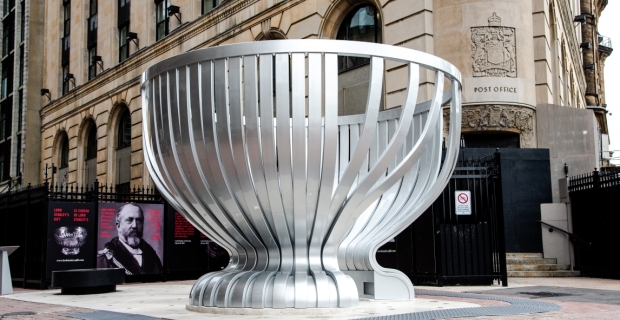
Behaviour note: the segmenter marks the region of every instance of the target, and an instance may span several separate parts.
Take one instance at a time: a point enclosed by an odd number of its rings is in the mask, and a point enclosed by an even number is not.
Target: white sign
[[[455,211],[456,215],[471,215],[471,195],[470,191],[456,191],[455,194]]]

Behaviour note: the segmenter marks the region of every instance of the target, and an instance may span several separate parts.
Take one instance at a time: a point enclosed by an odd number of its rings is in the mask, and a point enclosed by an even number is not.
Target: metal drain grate
[[[2,314],[0,314],[0,318],[12,317],[13,316],[31,315],[35,315],[37,313],[30,311],[16,311],[18,312],[13,312]]]
[[[105,311],[99,310],[99,311],[83,313],[69,314],[62,315],[67,317],[85,320],[159,320],[164,318],[157,318],[148,316],[133,314],[113,312],[109,311]]]
[[[560,293],[550,292],[542,291],[544,292],[518,292],[520,293],[518,294],[535,296],[543,298],[550,297],[555,297],[572,296],[573,294],[564,293]]]
[[[442,296],[458,298],[463,298],[483,300],[490,300],[507,302],[511,304],[510,306],[498,306],[470,308],[462,308],[439,310],[427,311],[404,314],[393,315],[363,318],[365,320],[425,320],[464,317],[497,316],[502,316],[537,313],[556,311],[560,310],[562,307],[552,303],[535,300],[473,294],[419,290],[415,290],[416,294],[431,296]]]

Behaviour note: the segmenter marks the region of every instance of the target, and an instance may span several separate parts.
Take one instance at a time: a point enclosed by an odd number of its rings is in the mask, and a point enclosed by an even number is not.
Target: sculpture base
[[[356,285],[358,292],[360,298],[380,300],[408,300],[413,299],[415,295],[412,283],[405,274],[397,270],[387,269],[389,272],[380,273],[376,271],[344,271],[342,272],[353,279]]]
[[[261,309],[245,308],[228,308],[210,307],[198,306],[187,304],[185,310],[201,313],[228,315],[257,315],[255,316],[263,315],[280,316],[311,315],[335,315],[355,313],[364,311],[362,309],[357,307],[351,308],[311,308],[303,309],[287,308],[283,309],[265,308]]]
[[[358,300],[354,280],[340,272],[329,275],[325,272],[317,272],[311,275],[303,273],[294,274],[271,271],[217,271],[206,274],[196,281],[191,290],[189,304],[196,306],[227,308],[279,309],[330,308],[348,308],[357,306]],[[334,279],[338,279],[340,283],[339,289]]]

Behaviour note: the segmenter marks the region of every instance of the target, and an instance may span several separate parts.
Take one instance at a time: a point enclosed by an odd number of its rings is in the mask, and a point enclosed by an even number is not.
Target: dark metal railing
[[[569,192],[606,188],[620,186],[620,173],[614,170],[610,170],[602,171],[595,170],[593,172],[575,176],[569,178]]]

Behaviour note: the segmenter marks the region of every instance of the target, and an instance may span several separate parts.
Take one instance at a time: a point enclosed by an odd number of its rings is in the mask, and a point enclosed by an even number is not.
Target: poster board
[[[94,203],[78,203],[56,202],[49,201],[48,210],[47,239],[46,260],[46,279],[51,279],[52,271],[56,271],[74,269],[92,268],[94,264],[95,252],[95,243],[96,239],[95,226],[96,216]]]
[[[163,274],[164,252],[164,204],[130,203],[99,203],[97,245],[97,268],[114,267],[124,268],[127,275],[152,274]]]
[[[169,259],[166,267],[171,271],[187,271],[192,270],[213,271],[221,270],[227,266],[229,258],[227,252],[222,248],[203,234],[188,221],[175,209],[169,205],[167,220],[167,249]]]

